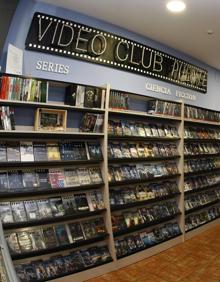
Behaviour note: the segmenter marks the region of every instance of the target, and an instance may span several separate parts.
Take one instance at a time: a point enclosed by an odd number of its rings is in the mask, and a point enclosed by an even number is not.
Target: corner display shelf
[[[0,214],[1,218],[0,231],[0,243],[9,281],[17,282],[15,270],[21,277],[36,268],[45,274],[36,281],[48,281],[65,282],[74,281],[81,282],[131,264],[174,246],[215,224],[220,222],[220,137],[218,113],[186,106],[181,102],[171,102],[111,89],[109,85],[98,87],[20,76],[2,74],[0,97],[1,114],[4,118],[0,128]],[[201,219],[196,226],[190,223],[190,216]],[[51,126],[52,122],[53,130],[37,130],[39,126]],[[54,116],[63,130],[61,131],[54,127]],[[38,113],[46,113],[46,119],[39,119]],[[208,121],[194,119],[202,114]],[[29,247],[24,242],[32,242],[33,247]],[[48,273],[52,266],[54,273]],[[186,171],[184,184],[184,167]],[[205,216],[208,221],[202,220]],[[201,200],[201,205],[196,203]]]
[[[220,206],[219,196],[220,186],[219,182],[220,178],[219,156],[220,150],[219,144],[220,124],[220,113],[213,111],[191,106],[185,106],[184,133],[184,144],[185,174],[184,178],[185,200],[185,239],[188,239],[197,234],[207,229],[216,224],[219,224]],[[204,119],[200,119],[202,115]]]

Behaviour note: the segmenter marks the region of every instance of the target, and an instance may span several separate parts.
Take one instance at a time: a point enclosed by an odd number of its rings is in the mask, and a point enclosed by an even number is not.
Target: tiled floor
[[[114,282],[186,282],[220,282],[220,225],[202,233],[187,241],[159,254],[129,266],[94,279],[91,279],[86,282],[105,282],[109,281]]]

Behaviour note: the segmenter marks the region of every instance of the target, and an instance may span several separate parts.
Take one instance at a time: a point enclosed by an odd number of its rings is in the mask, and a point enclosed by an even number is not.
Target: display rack
[[[185,170],[185,182],[184,186],[185,190],[185,222],[186,234],[185,238],[187,239],[211,227],[219,222],[219,207],[220,209],[219,192],[220,187],[219,184],[220,177],[219,162],[219,153],[220,149],[219,144],[219,114],[220,113],[197,107],[187,106],[185,108],[185,125],[184,148]]]
[[[51,216],[31,218],[20,220],[5,220],[1,214],[3,230],[0,235],[3,257],[8,277],[15,277],[15,271],[21,271],[18,265],[44,260],[43,266],[48,265],[49,258],[55,264],[62,265],[62,261],[55,261],[61,255],[67,259],[72,251],[77,265],[65,271],[37,280],[42,281],[52,280],[66,282],[72,280],[81,282],[131,264],[174,246],[220,222],[220,146],[219,113],[201,109],[196,112],[196,107],[187,106],[181,101],[170,102],[140,95],[111,89],[109,84],[101,87],[82,85],[64,82],[12,75],[10,95],[6,97],[0,92],[0,110],[9,115],[4,124],[6,129],[0,128],[0,208],[7,203],[25,206],[26,201],[31,201],[39,207],[39,202],[46,201],[52,206],[53,200],[59,207],[64,205],[64,199],[71,197],[72,201],[86,198],[87,206],[83,204],[77,208],[64,209],[60,214],[51,212]],[[44,232],[52,227],[57,241],[57,245],[46,245],[42,248],[16,252],[7,247],[7,238],[19,238],[21,232]],[[47,159],[4,160],[2,151],[14,149],[14,156],[18,156],[16,150],[10,143],[19,142],[19,153],[23,142],[33,142],[33,150],[40,146],[47,151]],[[39,108],[62,116],[67,120],[67,124],[59,123],[59,127],[45,128],[49,124],[39,119]],[[189,229],[185,229],[188,217],[204,211],[210,214],[210,218]],[[83,237],[76,232],[79,224],[83,229],[89,222],[97,227],[97,233],[90,236],[82,229]],[[66,157],[62,143],[71,150],[81,150],[82,157]],[[59,225],[64,225],[68,239],[61,243],[56,232]],[[24,185],[27,171],[38,176],[39,182]],[[14,173],[22,180],[23,190],[19,185],[11,187],[10,177]],[[64,174],[64,178],[58,178],[62,184],[53,186],[53,173]],[[56,158],[49,158],[49,147],[54,143],[59,145],[54,146]],[[46,173],[49,185],[43,185],[41,172]],[[24,85],[28,84],[27,92],[18,91],[23,85],[19,79],[24,80]],[[89,97],[100,97],[97,108],[97,100],[85,99]],[[71,228],[78,234],[78,238],[74,238]],[[9,180],[7,185],[3,182],[4,176]],[[79,182],[79,175],[83,172],[84,177]],[[205,120],[199,120],[198,116],[203,116]],[[84,179],[89,175],[90,182]],[[73,177],[67,181],[68,174]],[[57,158],[57,149],[61,157]],[[37,95],[32,95],[33,88]],[[84,261],[82,266],[78,260]],[[34,130],[40,126],[40,131]]]
[[[148,103],[157,103],[158,100],[131,93],[115,90],[111,90],[109,98],[110,102],[107,108],[109,125],[108,126],[108,158],[109,174],[115,175],[114,179],[110,176],[109,182],[110,200],[114,239],[115,243],[117,259],[117,266],[122,267],[138,261],[158,252],[158,249],[164,250],[182,241],[184,232],[183,207],[183,174],[181,173],[183,170],[183,129],[182,112],[183,108],[181,103],[172,103],[173,106],[179,107],[179,112],[177,116],[168,113],[162,114],[155,111],[148,113]],[[149,209],[159,205],[165,205],[171,201],[177,204],[177,210],[170,214],[163,214],[160,218],[156,218],[129,225],[128,220],[126,224],[126,215],[132,217],[132,213],[141,213],[141,209]],[[143,176],[126,177],[126,173],[130,173],[125,168],[130,166],[130,170],[136,166],[140,176],[142,165],[163,166],[170,161],[177,168],[167,174],[151,174]],[[176,221],[180,228],[177,233],[157,241],[158,242],[148,242],[141,239],[139,235],[143,233],[152,233],[153,230],[157,230]],[[164,189],[162,194],[158,196],[150,194],[150,187],[157,186],[164,186],[165,182],[176,184],[176,189],[168,192]],[[149,187],[148,195],[143,198],[138,198],[134,187]],[[149,125],[155,126],[161,129],[161,135],[152,134],[147,135],[148,128],[143,133],[143,128]],[[167,134],[162,135],[162,129],[168,124],[176,128],[176,135]],[[160,153],[156,153],[156,148],[152,154],[153,149],[149,147],[156,143],[161,149]],[[137,199],[125,199],[123,203],[123,196],[129,198],[129,192],[134,198],[135,193]],[[174,151],[167,155],[165,152],[170,145]],[[130,148],[131,156],[125,156],[129,146]],[[129,250],[123,253],[118,250],[127,248]],[[144,155],[143,148],[146,144],[145,153],[148,149],[150,151]],[[134,131],[129,134],[129,126]],[[135,157],[135,146],[138,149]],[[170,102],[160,100],[165,104]],[[133,221],[137,220],[136,214]],[[116,221],[119,225],[116,229]],[[138,128],[136,133],[134,127]],[[124,223],[120,222],[124,218]],[[120,229],[120,225],[124,225]]]
[[[1,172],[9,178],[9,189],[1,189],[1,203],[7,203],[25,206],[26,218],[11,221],[2,217],[4,233],[7,239],[17,238],[20,249],[18,253],[10,251],[16,270],[22,275],[20,265],[27,265],[24,270],[30,272],[31,261],[39,270],[41,266],[37,266],[37,261],[44,260],[43,266],[47,273],[47,278],[41,273],[42,277],[37,281],[44,281],[56,279],[63,276],[62,281],[71,276],[78,281],[83,281],[94,276],[94,266],[97,273],[104,273],[112,269],[111,265],[114,254],[111,241],[110,211],[108,203],[108,193],[106,177],[107,173],[106,168],[104,130],[105,120],[103,126],[101,123],[105,117],[105,106],[106,94],[109,90],[109,86],[99,87],[81,85],[20,76],[7,76],[2,74],[2,84],[6,76],[11,78],[8,84],[9,89],[1,91],[1,111],[9,109],[11,115],[13,107],[13,116],[10,115],[3,125],[8,126],[9,120],[11,128],[1,129],[1,145],[5,144],[7,154],[11,147],[11,142],[19,141],[20,146],[14,152],[18,149],[21,156],[19,160],[4,160],[0,162]],[[54,257],[62,255],[64,259],[73,251],[75,256],[79,250],[89,259],[92,251],[95,252],[91,261],[67,270],[56,268],[56,272],[48,274],[49,269],[45,266],[52,261],[55,270],[56,263],[62,265],[62,259],[56,261]],[[15,171],[21,180],[23,186],[27,171],[37,175],[41,182],[40,173],[47,171],[47,180],[51,183],[42,187],[40,182],[39,186],[18,187],[11,187],[10,177]],[[31,142],[33,153],[36,144],[43,147],[39,154],[45,149],[48,159],[44,160],[35,159],[38,156],[34,154],[34,159],[22,161],[22,142]],[[40,202],[49,202],[52,214],[43,217],[29,218],[25,203],[30,201],[37,205],[40,213]],[[45,246],[41,248],[35,244],[34,248],[25,251],[19,236],[25,235],[30,237],[38,231],[39,229],[43,237]],[[61,122],[62,130],[55,124],[51,125],[54,116],[45,115],[46,119],[39,120],[39,109],[45,109],[49,113],[56,114],[56,123]],[[101,156],[93,156],[88,146],[94,143],[101,146]],[[47,232],[52,232],[50,239],[55,235],[56,245],[47,245],[45,238]],[[67,235],[67,241],[63,243],[58,236],[59,229]],[[90,223],[96,226],[96,234],[89,234],[87,228]],[[71,198],[71,206],[77,204],[77,210],[66,210]],[[83,237],[74,238],[75,233],[80,226]],[[83,157],[73,156],[69,151],[83,152]],[[60,113],[67,114],[67,124],[62,124],[66,120],[61,120]],[[55,206],[62,210],[61,214],[52,212]],[[44,102],[34,101],[32,99],[39,99],[44,95]],[[38,131],[34,130],[37,124],[44,127]],[[64,178],[56,174],[59,169],[63,172]],[[77,105],[71,99],[74,94]],[[51,151],[56,157],[49,158]],[[95,203],[94,195],[100,198]],[[97,174],[100,169],[100,176],[99,181]],[[107,254],[107,248],[110,252],[109,258]],[[64,231],[60,229],[60,226],[64,226]],[[55,199],[55,205],[53,205],[52,199]],[[66,198],[67,204],[63,205]],[[76,174],[78,183],[76,184]],[[51,181],[56,181],[53,185]]]

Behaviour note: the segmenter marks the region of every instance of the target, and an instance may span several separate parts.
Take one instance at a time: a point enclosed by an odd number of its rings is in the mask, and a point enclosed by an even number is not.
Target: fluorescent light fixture
[[[166,6],[168,10],[174,13],[178,13],[184,11],[186,7],[185,3],[183,1],[177,0],[173,0],[175,1],[169,1]]]

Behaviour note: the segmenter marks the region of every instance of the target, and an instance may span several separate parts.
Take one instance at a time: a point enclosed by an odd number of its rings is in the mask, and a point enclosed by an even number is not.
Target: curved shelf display
[[[186,215],[199,210],[205,208],[209,207],[216,204],[220,202],[220,200],[218,199],[214,200],[216,201],[212,201],[202,205],[186,210],[185,209],[185,213]]]
[[[162,240],[158,242],[148,246],[142,248],[138,248],[137,250],[130,252],[129,253],[122,256],[117,256],[117,259],[121,259],[129,256],[142,251],[156,246],[158,245],[166,242],[176,238],[182,235],[182,233],[180,233],[176,235],[168,238],[164,240]]]
[[[95,216],[101,214],[107,210],[105,209],[99,209],[101,210],[92,211],[78,212],[68,215],[56,217],[44,218],[36,220],[27,221],[10,223],[3,223],[3,229],[6,230],[21,228],[36,226],[40,225],[44,225],[53,223],[62,222],[75,219],[79,219],[87,217]]]
[[[86,245],[95,243],[100,242],[106,239],[109,235],[106,233],[96,236],[96,237],[84,240],[80,240],[76,242],[64,245],[62,245],[50,248],[28,252],[21,253],[17,254],[12,254],[11,256],[13,260],[18,260],[32,257],[39,256],[47,254],[54,253],[58,252],[72,249],[77,248],[82,246],[86,246]]]
[[[127,135],[129,136],[121,135],[109,135],[108,138],[110,140],[116,140],[137,141],[179,141],[180,139],[180,137],[165,137],[143,136],[133,136]]]
[[[51,194],[51,192],[55,194],[72,192],[77,191],[83,191],[90,190],[101,189],[102,186],[103,188],[104,182],[100,182],[102,183],[77,186],[62,188],[52,188],[44,189],[36,188],[17,190],[11,190],[0,192],[0,198],[22,197],[27,196],[31,196],[44,195]]]
[[[66,161],[62,160],[58,161],[48,161],[42,162],[43,161],[22,162],[0,162],[0,168],[5,168],[18,167],[28,167],[49,166],[68,166],[72,165],[72,166],[80,164],[98,164],[103,161],[103,159],[99,159],[93,160],[89,159],[91,160],[70,160]]]
[[[127,162],[125,163],[134,162],[138,162],[153,161],[174,160],[180,158],[180,155],[175,155],[173,156],[160,156],[150,157],[146,157],[142,158],[144,157],[132,158],[110,158],[108,159],[109,163],[116,163]]]
[[[176,193],[174,193],[164,196],[153,198],[146,200],[138,201],[125,204],[119,205],[112,205],[111,207],[111,212],[125,209],[133,208],[133,207],[145,205],[155,203],[159,201],[161,201],[174,198],[182,194],[179,192]]]
[[[111,187],[112,186],[117,186],[124,185],[135,184],[146,183],[158,180],[162,180],[176,178],[180,176],[181,174],[178,173],[178,174],[167,175],[163,176],[149,178],[147,179],[134,179],[121,181],[109,182],[109,186]]]
[[[172,215],[166,216],[162,218],[155,220],[154,220],[150,222],[146,222],[141,224],[126,228],[126,229],[121,230],[113,232],[114,237],[119,237],[119,236],[128,234],[142,229],[156,225],[171,220],[180,215],[181,215],[181,212],[179,212]]]

